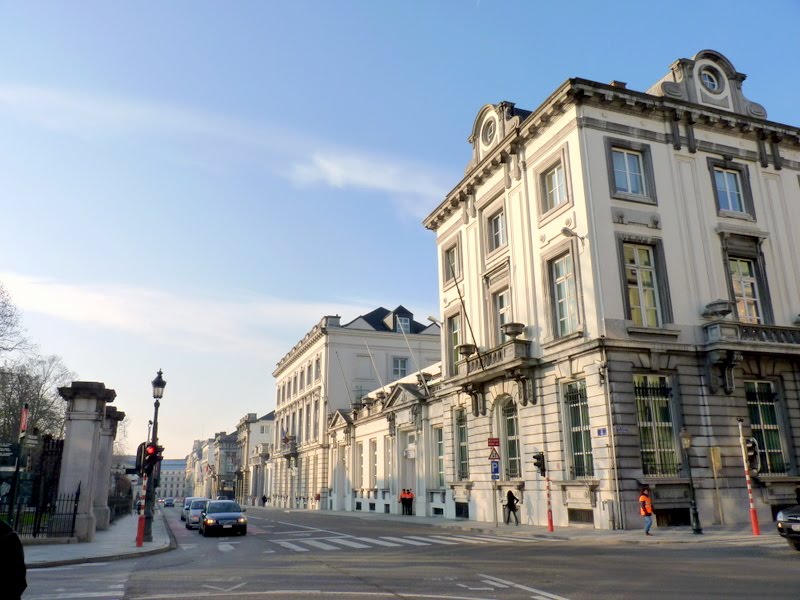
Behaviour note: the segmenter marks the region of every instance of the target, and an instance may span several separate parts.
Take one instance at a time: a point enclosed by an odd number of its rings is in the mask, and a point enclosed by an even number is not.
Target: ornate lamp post
[[[155,489],[155,477],[154,475],[155,467],[147,475],[147,484],[145,500],[144,542],[152,542],[152,523],[154,511]],[[156,446],[158,445],[158,414],[160,403],[166,383],[162,376],[162,372],[159,368],[156,378],[152,381],[152,385],[155,411],[152,423],[152,436],[150,443]]]
[[[683,449],[687,471],[689,478],[690,504],[690,513],[692,532],[694,534],[703,534],[700,524],[693,481],[691,465],[688,451],[691,447],[692,443],[692,437],[686,428],[682,428],[680,435],[681,444]]]

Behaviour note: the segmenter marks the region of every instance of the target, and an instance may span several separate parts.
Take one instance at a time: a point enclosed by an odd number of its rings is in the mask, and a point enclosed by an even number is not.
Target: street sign
[[[608,431],[606,427],[602,427],[597,429],[597,436],[600,437],[604,437],[608,435]]]
[[[11,457],[17,455],[18,451],[19,443],[0,443],[0,457]]]
[[[500,445],[500,441],[498,437],[492,437],[488,438],[488,446],[491,447],[499,447]]]
[[[500,462],[494,459],[491,463],[491,480],[499,480],[500,476]]]
[[[496,448],[492,448],[488,460],[493,461],[499,461],[500,459],[499,453],[498,453]]]

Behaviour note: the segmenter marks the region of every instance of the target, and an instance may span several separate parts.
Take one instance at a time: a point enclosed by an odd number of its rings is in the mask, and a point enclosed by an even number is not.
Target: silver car
[[[181,514],[181,520],[186,521],[189,509],[193,500],[203,499],[203,497],[185,497]]]
[[[191,503],[187,514],[185,526],[188,529],[200,528],[201,514],[205,510],[208,500],[208,499],[193,499]]]

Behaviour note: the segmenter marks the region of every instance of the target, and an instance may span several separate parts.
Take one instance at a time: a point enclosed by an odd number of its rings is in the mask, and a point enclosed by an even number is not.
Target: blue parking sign
[[[499,461],[491,461],[491,476],[492,480],[499,480],[500,476],[500,465]]]

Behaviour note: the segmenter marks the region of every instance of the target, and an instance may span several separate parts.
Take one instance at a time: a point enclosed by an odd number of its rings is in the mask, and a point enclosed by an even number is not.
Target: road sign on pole
[[[499,447],[500,445],[500,441],[498,437],[492,437],[488,438],[488,446],[491,447]]]
[[[500,476],[500,462],[494,459],[491,463],[491,476],[492,480],[499,480]]]
[[[499,453],[498,453],[496,448],[492,447],[488,460],[493,461],[499,461],[500,459]]]

